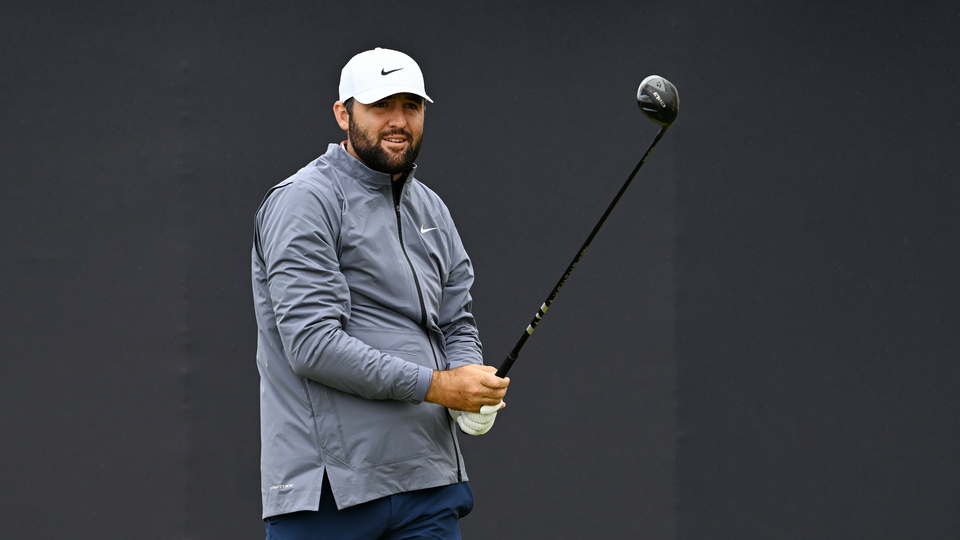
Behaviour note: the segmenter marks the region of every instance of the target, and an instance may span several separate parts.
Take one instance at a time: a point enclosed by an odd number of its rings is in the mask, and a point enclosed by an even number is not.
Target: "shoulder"
[[[258,210],[258,215],[280,211],[283,212],[300,208],[312,208],[334,206],[339,206],[339,202],[343,199],[341,174],[328,160],[321,156],[269,190],[265,196]]]
[[[299,238],[311,238],[331,244],[339,237],[343,202],[342,175],[322,156],[301,169],[291,176],[268,191],[255,216],[255,241],[259,253],[268,254],[271,246],[284,246]]]
[[[416,191],[421,202],[425,206],[432,212],[441,214],[446,219],[451,219],[449,210],[446,204],[440,196],[436,192],[414,176],[412,180],[412,186]]]

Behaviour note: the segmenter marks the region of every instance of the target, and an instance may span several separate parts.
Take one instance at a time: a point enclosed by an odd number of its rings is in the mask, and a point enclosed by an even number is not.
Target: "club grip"
[[[507,357],[501,365],[496,373],[496,376],[502,378],[506,376],[515,361],[518,357],[512,352],[507,355]]]

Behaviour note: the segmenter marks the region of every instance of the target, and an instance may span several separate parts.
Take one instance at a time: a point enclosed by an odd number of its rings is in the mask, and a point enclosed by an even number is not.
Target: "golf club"
[[[498,377],[506,376],[525,344],[569,277],[609,215],[620,199],[656,145],[676,118],[679,107],[679,96],[675,86],[660,76],[652,75],[642,80],[637,95],[638,105],[646,116],[662,127],[648,149],[606,210],[552,291],[496,373]],[[489,413],[495,411],[499,406],[484,406]]]

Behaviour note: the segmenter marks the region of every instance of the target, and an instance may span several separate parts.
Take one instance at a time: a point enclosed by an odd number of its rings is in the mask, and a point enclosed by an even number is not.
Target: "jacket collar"
[[[336,162],[343,171],[361,182],[375,186],[388,186],[392,185],[392,175],[385,173],[372,170],[360,161],[348,153],[340,144],[330,143],[324,157]],[[408,181],[414,177],[417,166],[415,163],[409,173],[407,179]]]

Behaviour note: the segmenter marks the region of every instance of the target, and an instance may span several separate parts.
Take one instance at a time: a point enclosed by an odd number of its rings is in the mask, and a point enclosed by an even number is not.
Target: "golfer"
[[[257,362],[260,375],[262,503],[268,539],[460,538],[458,520],[472,510],[473,499],[457,438],[457,427],[472,435],[487,433],[498,413],[480,414],[480,407],[501,405],[509,382],[482,363],[481,346],[470,304],[474,270],[443,200],[415,177],[428,97],[418,63],[401,52],[378,48],[355,55],[342,70],[334,116],[348,138],[269,191],[256,213],[252,276],[258,335]]]

